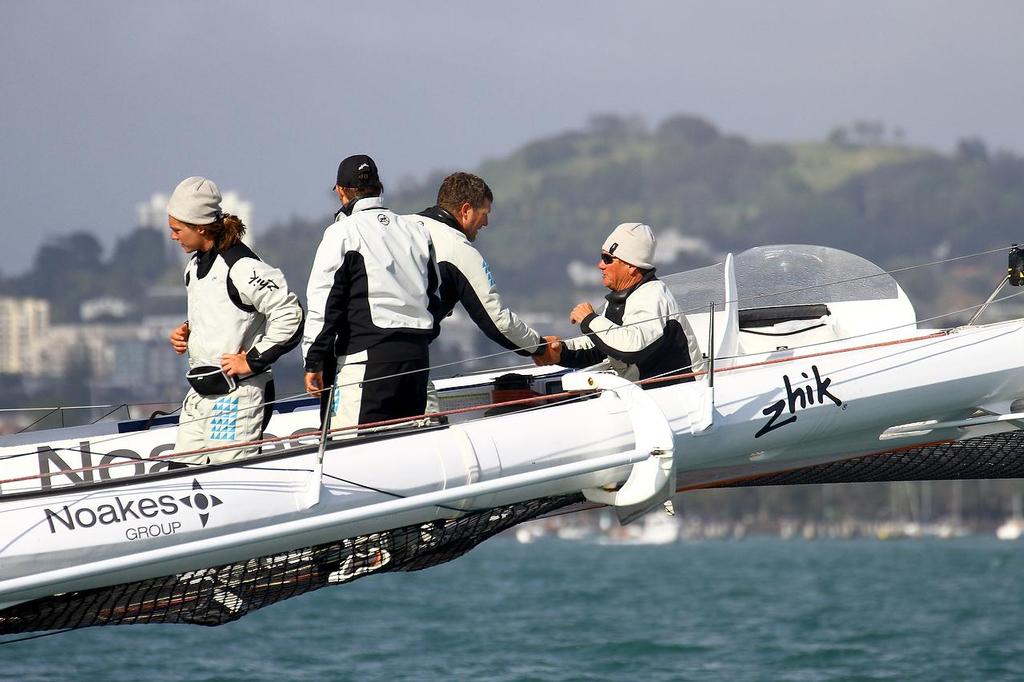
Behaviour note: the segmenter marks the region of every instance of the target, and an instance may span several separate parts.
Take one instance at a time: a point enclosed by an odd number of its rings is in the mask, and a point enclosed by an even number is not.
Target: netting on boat
[[[262,607],[328,586],[348,583],[358,578],[379,573],[420,570],[456,559],[487,539],[518,524],[584,502],[582,495],[576,494],[534,500],[486,510],[472,512],[458,518],[413,525],[223,565],[141,581],[45,597],[0,610],[0,634],[6,634],[107,625],[153,623],[188,623],[212,626],[228,623]]]
[[[895,450],[762,476],[728,484],[720,487],[768,486],[836,483],[1024,478],[1024,431],[1018,430],[927,446]]]

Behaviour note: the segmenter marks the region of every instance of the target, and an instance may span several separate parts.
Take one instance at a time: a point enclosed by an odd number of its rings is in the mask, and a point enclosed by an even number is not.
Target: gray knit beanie
[[[182,222],[193,225],[207,225],[215,222],[221,217],[221,194],[219,189],[213,181],[199,176],[193,176],[181,181],[175,189],[167,205],[167,211],[170,216]]]
[[[656,240],[650,227],[642,223],[624,223],[617,226],[605,241],[601,249],[627,263],[643,269],[649,269],[654,267],[653,262],[656,245]]]

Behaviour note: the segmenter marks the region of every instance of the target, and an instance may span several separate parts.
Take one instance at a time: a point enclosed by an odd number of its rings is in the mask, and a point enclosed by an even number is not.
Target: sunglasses
[[[606,253],[602,253],[600,257],[601,262],[607,265],[611,265],[617,258],[610,254]]]

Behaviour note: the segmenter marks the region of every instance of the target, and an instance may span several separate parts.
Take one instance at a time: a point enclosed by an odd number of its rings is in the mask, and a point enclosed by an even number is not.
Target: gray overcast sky
[[[730,2],[431,2],[77,2],[0,0],[0,164],[0,235],[5,236],[0,272],[22,272],[45,237],[81,228],[108,235],[105,243],[135,227],[135,204],[193,174],[207,175],[255,203],[254,230],[294,215],[320,216],[335,208],[327,192],[340,157],[366,152],[377,158],[386,184],[441,168],[471,167],[542,135],[579,127],[594,113],[640,114],[652,125],[675,112],[701,115],[725,130],[756,139],[820,139],[835,125],[870,117],[905,129],[909,142],[949,150],[960,136],[979,135],[994,147],[1024,152],[1023,2],[874,1]]]

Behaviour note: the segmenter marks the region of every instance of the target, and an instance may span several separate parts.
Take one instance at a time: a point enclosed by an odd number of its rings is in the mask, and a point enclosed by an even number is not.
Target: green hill
[[[849,250],[885,266],[932,260],[936,254],[964,254],[1021,241],[1024,218],[1024,158],[1008,153],[991,154],[980,140],[963,140],[954,154],[944,154],[888,140],[878,125],[855,124],[852,130],[838,129],[827,140],[763,144],[722,132],[707,121],[691,116],[673,116],[652,129],[636,119],[598,116],[583,128],[532,141],[505,157],[488,160],[473,170],[486,178],[496,194],[491,223],[478,242],[507,298],[516,305],[562,313],[576,295],[565,270],[569,261],[595,262],[602,239],[618,222],[639,220],[650,223],[660,235],[671,230],[703,240],[709,247],[705,252],[679,252],[675,261],[661,266],[663,273],[706,264],[720,253],[773,243],[817,243]],[[152,256],[161,253],[153,235],[134,235],[121,240],[116,247],[147,267],[106,277],[112,265],[102,262],[94,236],[79,234],[46,245],[28,274],[2,283],[6,292],[51,298],[60,319],[73,319],[82,296],[118,295],[153,284],[164,267],[178,268]],[[302,292],[317,244],[330,215],[296,219],[259,232],[259,251],[282,268],[295,289]],[[904,282],[923,311],[986,294],[1002,264],[994,259],[969,276],[945,277],[943,272],[916,273]],[[401,212],[416,212],[432,204],[444,171],[436,171],[419,183],[388,192],[388,205]],[[60,283],[41,264],[56,258],[62,263]]]

